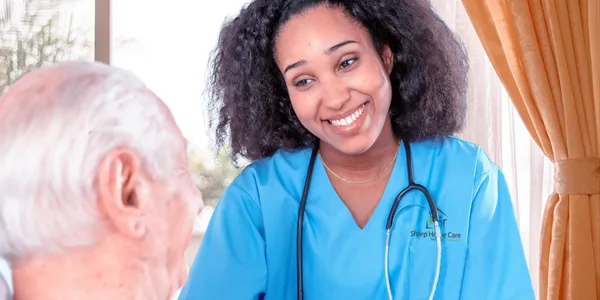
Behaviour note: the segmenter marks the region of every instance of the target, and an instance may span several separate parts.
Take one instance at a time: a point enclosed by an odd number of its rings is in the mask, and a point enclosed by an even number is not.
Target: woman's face
[[[391,89],[389,77],[393,64],[390,48],[385,46],[382,54],[374,46],[369,32],[357,23],[350,20],[341,9],[335,9],[320,5],[299,14],[288,21],[281,29],[275,44],[275,57],[278,67],[284,76],[293,108],[301,123],[323,142],[327,143],[344,154],[361,154],[370,148],[378,138],[388,117],[391,98]]]

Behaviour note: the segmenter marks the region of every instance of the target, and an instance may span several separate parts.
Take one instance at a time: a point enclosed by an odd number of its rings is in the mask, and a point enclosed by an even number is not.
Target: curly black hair
[[[270,156],[280,149],[292,150],[306,147],[317,141],[316,137],[304,128],[294,113],[283,77],[275,62],[274,53],[274,42],[281,26],[292,17],[316,5],[326,5],[344,10],[351,19],[363,25],[371,35],[375,48],[381,52],[384,45],[388,45],[393,53],[394,63],[390,77],[392,89],[390,113],[394,134],[407,141],[413,141],[450,136],[457,133],[465,124],[468,60],[462,43],[432,9],[428,0],[255,0],[242,9],[238,16],[225,24],[221,31],[216,49],[212,52],[208,90],[209,96],[210,130],[215,129],[217,147],[221,147],[229,141],[233,162],[239,157],[254,160]]]

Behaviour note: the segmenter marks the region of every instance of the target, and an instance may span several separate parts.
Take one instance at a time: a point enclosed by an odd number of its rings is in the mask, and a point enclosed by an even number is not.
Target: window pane
[[[224,189],[238,172],[229,162],[226,152],[222,152],[221,159],[215,160],[215,150],[210,143],[205,115],[205,101],[203,95],[206,84],[206,71],[210,53],[216,45],[218,34],[224,20],[241,9],[246,0],[232,0],[212,2],[183,0],[170,0],[167,5],[161,1],[128,0],[112,2],[111,14],[112,36],[111,64],[132,71],[144,81],[170,107],[190,146],[191,166],[207,207],[197,220],[196,233],[186,254],[187,263],[191,263],[213,208]]]
[[[4,0],[12,2],[12,9],[0,11],[0,53],[0,94],[4,93],[9,86],[23,74],[34,69],[60,61],[78,59],[93,60],[94,32],[94,0],[34,0],[25,5],[23,0]]]
[[[129,0],[112,2],[112,42],[111,64],[134,72],[160,97],[165,101],[172,111],[190,145],[192,164],[199,178],[206,204],[214,207],[223,189],[237,172],[231,166],[227,158],[227,153],[223,153],[222,159],[215,160],[215,149],[211,147],[207,131],[207,120],[205,116],[205,102],[203,96],[206,84],[206,68],[211,50],[215,47],[219,31],[224,20],[242,7],[246,0],[233,0],[205,3],[200,1],[178,0],[169,1],[168,7],[177,9],[168,9],[162,1]]]

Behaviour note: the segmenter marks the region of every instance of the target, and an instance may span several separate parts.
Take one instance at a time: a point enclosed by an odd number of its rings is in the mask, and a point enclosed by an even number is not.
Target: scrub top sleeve
[[[495,167],[480,176],[476,182],[475,195],[472,204],[469,224],[468,249],[460,299],[465,300],[509,299],[514,300],[529,299],[534,300],[535,297],[531,280],[509,191],[504,174]]]
[[[267,278],[267,269],[266,265],[264,231],[261,211],[258,205],[239,184],[234,181],[227,189],[221,198],[212,216],[203,240],[190,271],[188,282],[182,290],[179,299],[225,299],[261,299],[261,294],[266,290]]]

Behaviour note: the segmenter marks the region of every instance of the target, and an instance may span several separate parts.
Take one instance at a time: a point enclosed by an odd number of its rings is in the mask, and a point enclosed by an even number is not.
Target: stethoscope
[[[397,208],[402,198],[409,192],[413,190],[417,190],[423,193],[427,200],[431,213],[436,235],[437,252],[436,269],[435,275],[430,294],[429,300],[433,299],[436,290],[440,272],[442,247],[441,246],[441,235],[438,220],[438,213],[437,208],[429,191],[424,186],[414,182],[414,176],[412,168],[412,158],[409,143],[403,142],[406,154],[408,179],[408,186],[401,191],[396,197],[390,210],[386,225],[386,232],[385,255],[384,265],[386,285],[389,300],[393,300],[389,275],[389,256],[390,234]],[[309,166],[307,172],[298,214],[297,235],[297,294],[298,300],[303,300],[303,275],[302,242],[303,222],[306,203],[311,181],[316,158],[318,154],[318,143],[316,143],[311,155]]]

